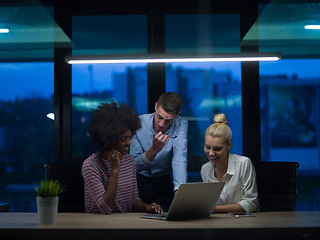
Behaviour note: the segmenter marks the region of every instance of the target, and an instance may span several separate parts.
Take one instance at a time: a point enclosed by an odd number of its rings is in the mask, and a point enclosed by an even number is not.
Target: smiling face
[[[226,141],[221,137],[212,137],[211,135],[207,134],[205,137],[204,151],[206,154],[210,162],[214,165],[228,161],[228,152],[231,148],[232,142],[226,145]]]
[[[160,105],[158,108],[156,103],[155,109],[155,113],[153,121],[153,128],[155,132],[156,133],[160,132],[165,133],[169,128],[176,117],[178,115],[171,114],[166,112]]]
[[[131,140],[132,134],[131,130],[127,129],[124,133],[120,135],[118,145],[118,149],[117,149],[122,155],[127,154],[129,150],[129,146],[131,145]]]

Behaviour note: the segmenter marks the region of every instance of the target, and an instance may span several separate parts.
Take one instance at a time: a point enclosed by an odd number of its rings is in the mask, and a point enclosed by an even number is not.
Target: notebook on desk
[[[139,217],[144,218],[163,220],[179,220],[190,219],[205,218],[210,216],[218,200],[224,185],[224,182],[211,182],[209,183],[191,183],[181,184],[175,196],[167,213],[161,214],[153,214],[143,215]]]

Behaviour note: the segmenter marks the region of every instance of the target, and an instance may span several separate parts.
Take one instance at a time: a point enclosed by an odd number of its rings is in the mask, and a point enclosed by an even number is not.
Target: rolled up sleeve
[[[174,190],[177,190],[180,185],[187,182],[187,166],[188,162],[187,155],[187,141],[188,125],[188,121],[182,118],[181,119],[181,125],[179,131],[177,135],[177,139],[174,139],[175,143],[173,145],[172,169],[173,176]]]
[[[255,170],[252,164],[247,164],[245,174],[243,180],[243,187],[242,185],[243,191],[243,198],[239,203],[243,208],[246,212],[254,212],[258,210],[259,208],[258,193],[256,179],[256,175]]]

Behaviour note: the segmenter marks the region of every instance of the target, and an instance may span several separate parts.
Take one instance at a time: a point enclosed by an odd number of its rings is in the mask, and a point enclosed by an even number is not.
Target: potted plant
[[[41,224],[56,224],[56,218],[57,214],[58,206],[59,195],[64,191],[65,191],[65,187],[62,186],[58,180],[44,180],[40,182],[40,186],[36,186],[35,189],[38,195],[36,199],[37,201],[38,223]]]

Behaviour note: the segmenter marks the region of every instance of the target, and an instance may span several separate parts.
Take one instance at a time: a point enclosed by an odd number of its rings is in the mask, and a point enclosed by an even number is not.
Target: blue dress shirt
[[[140,116],[142,127],[136,132],[131,141],[130,154],[136,159],[137,173],[150,177],[156,177],[166,175],[172,173],[174,188],[176,191],[180,184],[187,182],[187,143],[188,121],[180,116],[177,116],[169,128],[165,133],[170,136],[178,136],[174,139],[170,139],[161,151],[156,155],[155,159],[151,162],[148,161],[145,156],[145,152],[149,150],[152,146],[153,140],[156,134],[153,129],[153,123],[154,113],[150,114],[144,114]]]

